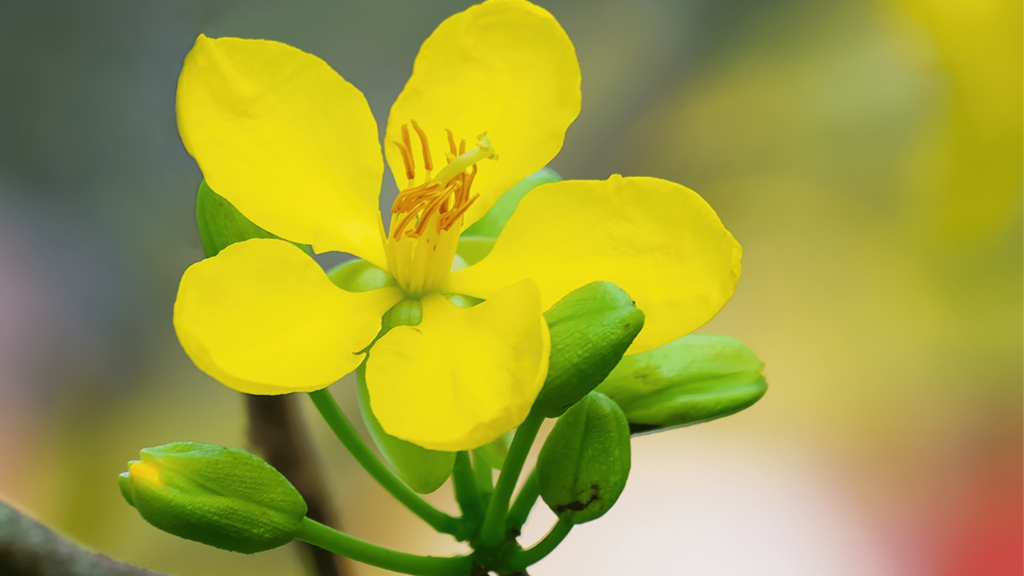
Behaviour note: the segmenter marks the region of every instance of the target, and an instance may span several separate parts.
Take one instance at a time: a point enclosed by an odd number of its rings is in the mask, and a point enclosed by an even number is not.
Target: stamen
[[[478,196],[471,196],[470,190],[478,170],[477,162],[486,159],[497,157],[486,134],[480,134],[477,148],[466,151],[466,140],[462,139],[457,147],[453,131],[445,129],[451,154],[445,154],[448,164],[441,169],[436,176],[431,177],[432,160],[426,131],[411,119],[412,128],[420,139],[425,166],[427,171],[424,183],[409,187],[401,192],[392,205],[393,218],[390,237],[396,241],[406,238],[422,238],[433,221],[436,230],[427,235],[427,240],[434,234],[451,229],[475,202]],[[402,125],[402,142],[392,141],[401,151],[410,185],[415,176],[415,166],[408,125]]]
[[[403,217],[398,224],[398,227],[394,235],[394,240],[401,240],[403,232],[407,227],[413,218],[417,216],[417,212],[410,212]]]
[[[407,124],[403,124],[401,127],[402,141],[406,148],[411,152],[412,148],[410,136]]]
[[[411,181],[415,178],[415,166],[409,149],[399,141],[391,141],[398,147],[402,155],[404,165],[407,179]]]
[[[451,130],[446,129],[448,141],[452,158],[453,159],[458,156],[458,154],[453,134]]]
[[[479,197],[479,195],[475,195],[474,197],[454,211],[444,214],[439,220],[439,229],[449,229],[473,204]]]
[[[430,216],[439,211],[441,206],[448,200],[450,194],[444,194],[439,196],[424,208],[416,227],[411,235],[420,236],[426,228],[431,219]],[[440,226],[436,232],[440,232],[442,228]],[[439,224],[442,218],[438,218],[438,222]]]
[[[425,132],[418,124],[415,120],[411,120],[411,123],[421,142],[423,158],[424,158],[424,166],[427,171],[432,170],[433,166],[427,138]]]
[[[471,168],[469,173],[466,177],[467,181],[464,187],[468,190],[471,186],[474,180],[478,170],[476,163]]]

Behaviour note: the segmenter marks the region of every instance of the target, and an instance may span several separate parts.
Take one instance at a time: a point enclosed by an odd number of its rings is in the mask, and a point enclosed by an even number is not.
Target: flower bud
[[[577,524],[598,518],[610,509],[618,498],[625,486],[630,468],[630,434],[625,416],[615,403],[600,393],[591,392],[567,411],[558,421],[545,442],[537,460],[537,474],[541,497],[558,516]]]
[[[762,373],[763,364],[751,350],[739,341],[725,336],[691,334],[658,348],[624,358],[597,390],[615,401],[623,409],[633,434],[654,432],[674,427],[696,424],[736,413],[754,404],[765,394],[768,386]]]
[[[226,550],[249,554],[276,548],[292,541],[300,530],[308,508],[297,490],[275,469],[257,457],[242,450],[199,443],[177,442],[140,451],[142,461],[130,461],[128,471],[119,476],[119,485],[126,500],[152,525],[177,536]]]
[[[551,346],[550,362],[546,381],[534,404],[534,409],[546,417],[557,417],[592,390],[612,371],[643,326],[644,315],[634,304],[630,296],[611,282],[592,282],[572,292],[553,305],[544,315],[549,327]]]

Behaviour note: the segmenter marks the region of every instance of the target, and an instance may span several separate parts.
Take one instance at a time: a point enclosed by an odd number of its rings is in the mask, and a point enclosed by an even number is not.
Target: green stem
[[[437,531],[461,537],[461,523],[458,519],[438,510],[426,502],[380,461],[364,442],[327,389],[322,389],[308,394],[324,419],[344,446],[371,476],[393,496]]]
[[[489,504],[494,489],[493,482],[493,468],[474,451],[473,461],[474,459],[474,475],[485,509]]]
[[[481,542],[487,546],[497,546],[506,538],[505,525],[509,502],[520,473],[530,449],[544,419],[542,415],[531,412],[524,422],[520,425],[514,437],[490,502],[487,513],[481,533]]]
[[[472,558],[459,556],[447,558],[415,555],[396,551],[369,543],[321,524],[308,518],[303,518],[303,523],[297,538],[302,541],[356,561],[397,572],[420,576],[456,576],[469,575],[472,567]]]
[[[463,514],[463,520],[471,525],[474,532],[483,520],[484,509],[479,490],[475,480],[468,452],[462,451],[457,453],[452,476],[456,499]]]
[[[511,507],[508,515],[507,524],[507,530],[513,534],[518,534],[525,523],[539,496],[540,488],[536,468],[530,474]]]
[[[543,539],[534,546],[519,553],[513,556],[510,561],[513,570],[520,571],[538,562],[549,554],[560,544],[573,528],[574,524],[566,519],[560,519]]]

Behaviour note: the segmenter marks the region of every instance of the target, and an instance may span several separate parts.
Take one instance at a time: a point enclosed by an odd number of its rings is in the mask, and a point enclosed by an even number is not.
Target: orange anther
[[[467,202],[455,210],[447,213],[443,216],[444,222],[441,228],[447,230],[451,228],[455,223],[473,204],[480,196],[476,195]]]
[[[453,134],[451,130],[446,129],[447,136],[451,154],[453,158],[448,162],[450,163],[454,158],[458,156],[458,154]]]
[[[410,151],[403,143],[393,140],[392,142],[398,147],[402,155],[404,166],[405,166],[406,176],[408,180],[413,180],[415,177],[415,166]]]
[[[403,124],[401,127],[402,141],[406,148],[410,150],[412,149],[410,136],[407,124]]]
[[[433,166],[427,138],[425,131],[421,128],[415,120],[411,120],[412,125],[420,140],[422,148],[422,152],[424,160],[424,166],[427,171],[432,170]]]

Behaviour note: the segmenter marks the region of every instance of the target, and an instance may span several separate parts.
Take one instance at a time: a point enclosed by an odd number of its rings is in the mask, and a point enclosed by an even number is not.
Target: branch
[[[295,487],[303,497],[308,507],[308,518],[340,530],[339,523],[331,505],[330,498],[306,429],[303,423],[293,394],[275,396],[246,395],[247,410],[249,415],[249,439],[266,461],[284,475]],[[297,540],[296,544],[311,563],[314,573],[319,576],[344,576],[343,559],[325,550]]]
[[[4,503],[0,501],[0,574],[15,576],[168,576],[163,574],[115,561],[105,555],[92,553],[82,549]]]

